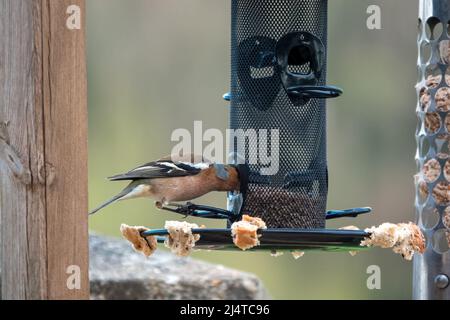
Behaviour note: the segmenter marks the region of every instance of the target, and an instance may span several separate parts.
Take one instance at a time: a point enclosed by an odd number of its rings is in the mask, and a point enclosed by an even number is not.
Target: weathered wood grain
[[[87,101],[85,47],[84,0],[0,0],[0,191],[2,294],[3,299],[72,299],[89,297],[88,268],[87,191]],[[81,9],[83,22],[81,30],[70,30],[66,28],[67,10],[68,5],[78,5]],[[67,286],[67,268],[71,265],[78,265],[81,271],[81,288],[70,290]]]

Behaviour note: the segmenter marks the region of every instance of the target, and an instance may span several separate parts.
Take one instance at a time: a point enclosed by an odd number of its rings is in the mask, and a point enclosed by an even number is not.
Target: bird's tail
[[[121,192],[107,201],[102,204],[90,212],[89,211],[89,215],[92,215],[96,213],[100,210],[109,205],[119,200],[127,195],[130,191],[127,187],[126,189],[125,189]]]

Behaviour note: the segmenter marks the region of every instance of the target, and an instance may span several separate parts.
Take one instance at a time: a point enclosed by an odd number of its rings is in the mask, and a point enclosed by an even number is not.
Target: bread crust
[[[371,235],[361,242],[361,246],[377,246],[383,248],[391,248],[396,253],[401,254],[404,259],[411,260],[415,252],[422,253],[425,251],[426,245],[425,237],[420,229],[416,224],[410,222],[408,223],[402,223],[396,224],[388,223],[384,223],[377,227],[366,228],[365,231]]]
[[[144,237],[140,234],[150,229],[142,226],[129,226],[123,223],[120,228],[123,237],[131,243],[135,251],[139,252],[148,257],[152,255],[156,251],[157,247],[157,241],[155,237],[151,236]]]
[[[242,250],[247,250],[259,245],[260,243],[259,239],[260,237],[257,232],[260,229],[266,229],[266,225],[264,221],[260,218],[256,217],[252,217],[248,215],[243,215],[242,220],[237,222],[233,223],[231,227],[232,238],[235,245]]]
[[[165,227],[169,233],[167,237],[165,242],[165,246],[171,250],[171,252],[179,256],[189,256],[195,246],[195,243],[200,239],[200,235],[192,233],[192,229],[200,228],[197,224],[191,223],[184,221],[166,221]]]

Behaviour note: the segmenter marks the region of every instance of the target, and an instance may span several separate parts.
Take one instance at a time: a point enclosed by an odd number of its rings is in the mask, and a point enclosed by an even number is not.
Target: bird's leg
[[[181,214],[184,214],[184,218],[187,218],[187,216],[191,215],[193,211],[192,206],[193,205],[189,202],[185,204],[181,204],[177,203],[162,201],[155,201],[155,206],[159,209],[173,212]]]
[[[235,216],[232,212],[223,209],[202,205],[197,205],[188,201],[184,204],[168,202],[166,203],[157,202],[156,204],[158,208],[169,211],[184,215],[184,219],[188,216],[201,217],[206,218],[225,219],[234,220]]]
[[[191,215],[193,211],[191,208],[191,203],[189,202],[185,203],[187,204],[182,204],[170,202],[169,203],[168,201],[167,206],[175,207],[177,209],[175,209],[177,213],[184,214],[184,217],[182,218],[186,219],[189,215]]]
[[[167,202],[166,205],[169,206],[180,208],[182,208],[188,205],[189,204],[190,204],[189,202],[185,204],[178,203],[172,202]]]

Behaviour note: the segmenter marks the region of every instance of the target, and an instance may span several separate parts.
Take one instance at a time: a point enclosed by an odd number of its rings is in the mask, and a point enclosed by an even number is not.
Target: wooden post
[[[89,299],[87,205],[87,102],[85,40],[85,0],[0,0],[0,198],[2,299]]]

